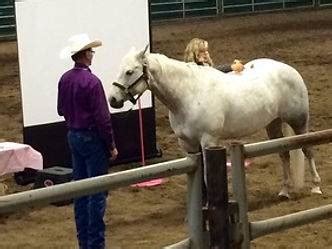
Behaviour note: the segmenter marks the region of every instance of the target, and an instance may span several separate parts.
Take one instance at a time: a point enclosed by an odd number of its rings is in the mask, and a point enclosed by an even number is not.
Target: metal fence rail
[[[332,204],[283,216],[255,222],[248,222],[248,213],[244,169],[244,160],[246,156],[260,156],[284,150],[296,149],[306,146],[332,142],[332,129],[317,132],[259,143],[245,145],[234,142],[231,146],[233,189],[236,207],[235,215],[231,220],[232,209],[228,208],[226,165],[226,150],[218,147],[206,149],[205,166],[207,170],[207,198],[209,204],[206,209],[202,208],[202,158],[200,153],[195,154],[188,157],[134,169],[83,180],[57,185],[51,187],[23,192],[0,197],[0,213],[10,213],[24,208],[40,206],[77,197],[117,188],[152,179],[182,174],[186,173],[188,177],[187,206],[188,210],[189,238],[174,245],[166,248],[189,248],[193,249],[214,248],[229,248],[230,243],[242,243],[242,248],[250,248],[250,241],[261,236],[289,228],[332,217]],[[224,189],[223,196],[218,195],[220,189]],[[220,234],[229,239],[220,240]]]
[[[172,19],[182,19],[192,17],[212,16],[232,14],[253,13],[267,11],[273,11],[300,8],[307,8],[332,7],[332,0],[150,0],[150,12],[152,21]],[[4,0],[0,2],[0,40],[12,40],[16,39],[16,33],[14,0]]]
[[[15,16],[14,1],[1,1],[0,4],[0,40],[11,40],[16,38],[16,33]]]
[[[262,236],[298,226],[306,224],[325,219],[332,218],[332,204],[327,205],[320,207],[302,211],[283,216],[274,218],[267,219],[262,221],[250,222],[251,240],[255,239]]]
[[[151,0],[150,3],[152,21],[153,20],[171,19],[178,18],[183,18],[197,16],[213,16],[218,14],[219,6],[218,1],[214,0]]]
[[[233,13],[254,12],[269,11],[274,10],[291,9],[295,8],[314,7],[315,5],[315,0],[279,0],[252,0],[240,1],[228,0],[230,1],[224,0],[222,6],[222,13],[229,13],[229,14]]]
[[[324,7],[327,6],[325,7],[332,6],[332,0],[317,0],[318,2],[318,6],[323,7]]]
[[[328,130],[319,131],[290,137],[286,137],[277,139],[244,145],[244,156],[248,158],[262,156],[270,154],[275,153],[292,150],[302,148],[300,147],[306,146],[317,145],[332,142],[332,129],[326,129]]]
[[[299,212],[284,216],[256,222],[249,222],[248,217],[248,204],[247,200],[244,167],[244,162],[245,158],[256,157],[278,152],[299,149],[303,147],[329,143],[332,142],[332,129],[322,130],[324,131],[312,132],[307,134],[270,140],[258,143],[248,144],[233,143],[230,148],[232,167],[233,190],[235,199],[239,205],[239,215],[242,226],[241,231],[244,239],[242,242],[242,249],[246,248],[250,248],[250,241],[258,237],[279,231],[289,228],[332,217],[332,206],[330,205],[325,206]]]
[[[332,6],[332,0],[151,0],[150,3],[152,20],[158,20],[193,17],[204,16],[210,16],[231,14],[252,13],[268,11],[284,10],[289,9],[306,8],[325,7]]]
[[[0,214],[14,212],[24,208],[38,207],[45,206],[52,203],[82,196],[89,195],[99,192],[115,189],[137,183],[161,177],[166,177],[183,174],[187,174],[188,191],[187,192],[187,213],[190,245],[192,249],[203,249],[203,239],[202,198],[202,169],[201,164],[202,160],[201,153],[197,153],[187,157],[170,161],[134,169],[82,180],[56,185],[50,187],[27,191],[0,197]]]
[[[161,177],[165,177],[187,173],[193,172],[197,167],[196,161],[191,158],[185,158],[156,164],[150,166],[134,169],[83,180],[56,185],[50,187],[26,191],[0,197],[0,213],[7,213],[16,211],[23,208],[45,206],[51,203],[66,200],[77,197],[114,189],[136,183]]]

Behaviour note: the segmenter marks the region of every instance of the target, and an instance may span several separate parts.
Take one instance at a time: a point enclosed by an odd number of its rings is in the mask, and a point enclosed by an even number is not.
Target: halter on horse
[[[249,135],[265,127],[270,139],[282,137],[282,123],[287,123],[297,135],[308,132],[309,109],[307,89],[300,74],[293,68],[286,64],[269,59],[257,59],[247,63],[243,72],[239,74],[231,73],[225,74],[211,67],[205,67],[172,59],[160,54],[146,53],[146,49],[140,52],[132,50],[123,58],[118,79],[111,87],[111,93],[108,100],[113,108],[121,108],[125,101],[129,100],[135,103],[135,95],[140,96],[144,91],[149,90],[169,109],[170,124],[178,139],[181,147],[187,152],[198,152],[200,147],[219,146],[224,139],[236,138]],[[284,152],[280,154],[283,165],[283,187],[279,194],[288,197],[290,184],[290,152]],[[313,155],[310,148],[306,147],[302,149],[309,162],[314,185],[312,189],[313,193],[322,193],[319,186],[320,178],[317,172]],[[304,181],[304,174],[294,174],[294,185],[300,188]],[[304,166],[304,162],[298,164],[300,171]]]

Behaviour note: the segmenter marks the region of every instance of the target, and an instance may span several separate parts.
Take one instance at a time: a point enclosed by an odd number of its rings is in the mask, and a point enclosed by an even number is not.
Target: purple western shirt
[[[100,79],[92,73],[88,66],[79,63],[75,63],[75,67],[63,74],[58,85],[58,99],[57,108],[59,116],[64,116],[67,125],[69,129],[96,129],[101,137],[105,140],[109,148],[114,149],[115,145],[111,120],[111,115],[108,108],[108,104],[106,100],[105,93]]]

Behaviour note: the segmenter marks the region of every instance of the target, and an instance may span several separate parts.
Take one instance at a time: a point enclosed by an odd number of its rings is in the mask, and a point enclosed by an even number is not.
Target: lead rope
[[[138,100],[139,118],[140,139],[141,151],[141,162],[142,166],[144,166],[146,165],[145,158],[145,152],[144,141],[143,116],[140,97],[139,95]],[[146,65],[143,65],[143,77],[148,87],[149,87],[148,80],[149,82],[149,77]]]
[[[146,164],[145,159],[145,155],[144,138],[143,121],[143,117],[141,105],[141,101],[142,100],[138,99],[138,103],[139,121],[140,138],[141,154],[141,162],[142,166],[145,166]]]

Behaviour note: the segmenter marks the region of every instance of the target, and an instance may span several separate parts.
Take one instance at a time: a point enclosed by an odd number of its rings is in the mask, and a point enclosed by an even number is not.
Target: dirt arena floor
[[[290,64],[302,74],[309,90],[311,110],[311,131],[315,131],[332,128],[332,8],[323,10],[275,13],[246,16],[189,20],[185,22],[172,22],[165,24],[152,24],[152,41],[153,50],[174,58],[181,59],[186,43],[193,37],[206,38],[210,43],[210,53],[216,64],[231,63],[235,57],[247,61],[261,57],[273,58]],[[186,176],[171,177],[161,186],[147,189],[123,188],[113,192],[109,200],[106,216],[108,248],[119,249],[154,249],[177,242],[187,237],[187,229],[185,220],[186,206]],[[281,170],[280,163],[276,155],[255,159],[247,173],[250,220],[258,220],[290,213],[332,203],[332,145],[322,145],[315,147],[317,166],[322,179],[323,196],[310,195],[309,171],[306,172],[306,187],[299,193],[292,193],[293,198],[288,201],[279,201],[277,194],[281,185]],[[62,248],[76,248],[76,240],[72,206],[58,207],[50,206],[42,209],[24,210],[17,213],[0,217],[0,248]],[[22,120],[19,85],[16,42],[2,42],[0,48],[0,139],[16,142],[22,142]],[[304,249],[321,249],[332,248],[332,219],[307,225],[262,237],[252,242],[252,248]],[[169,126],[167,110],[156,100],[158,145],[163,149],[163,160],[182,157],[183,155]],[[243,139],[247,142],[265,140],[265,133],[261,132]],[[5,179],[11,193],[27,189],[15,185],[11,179]]]

